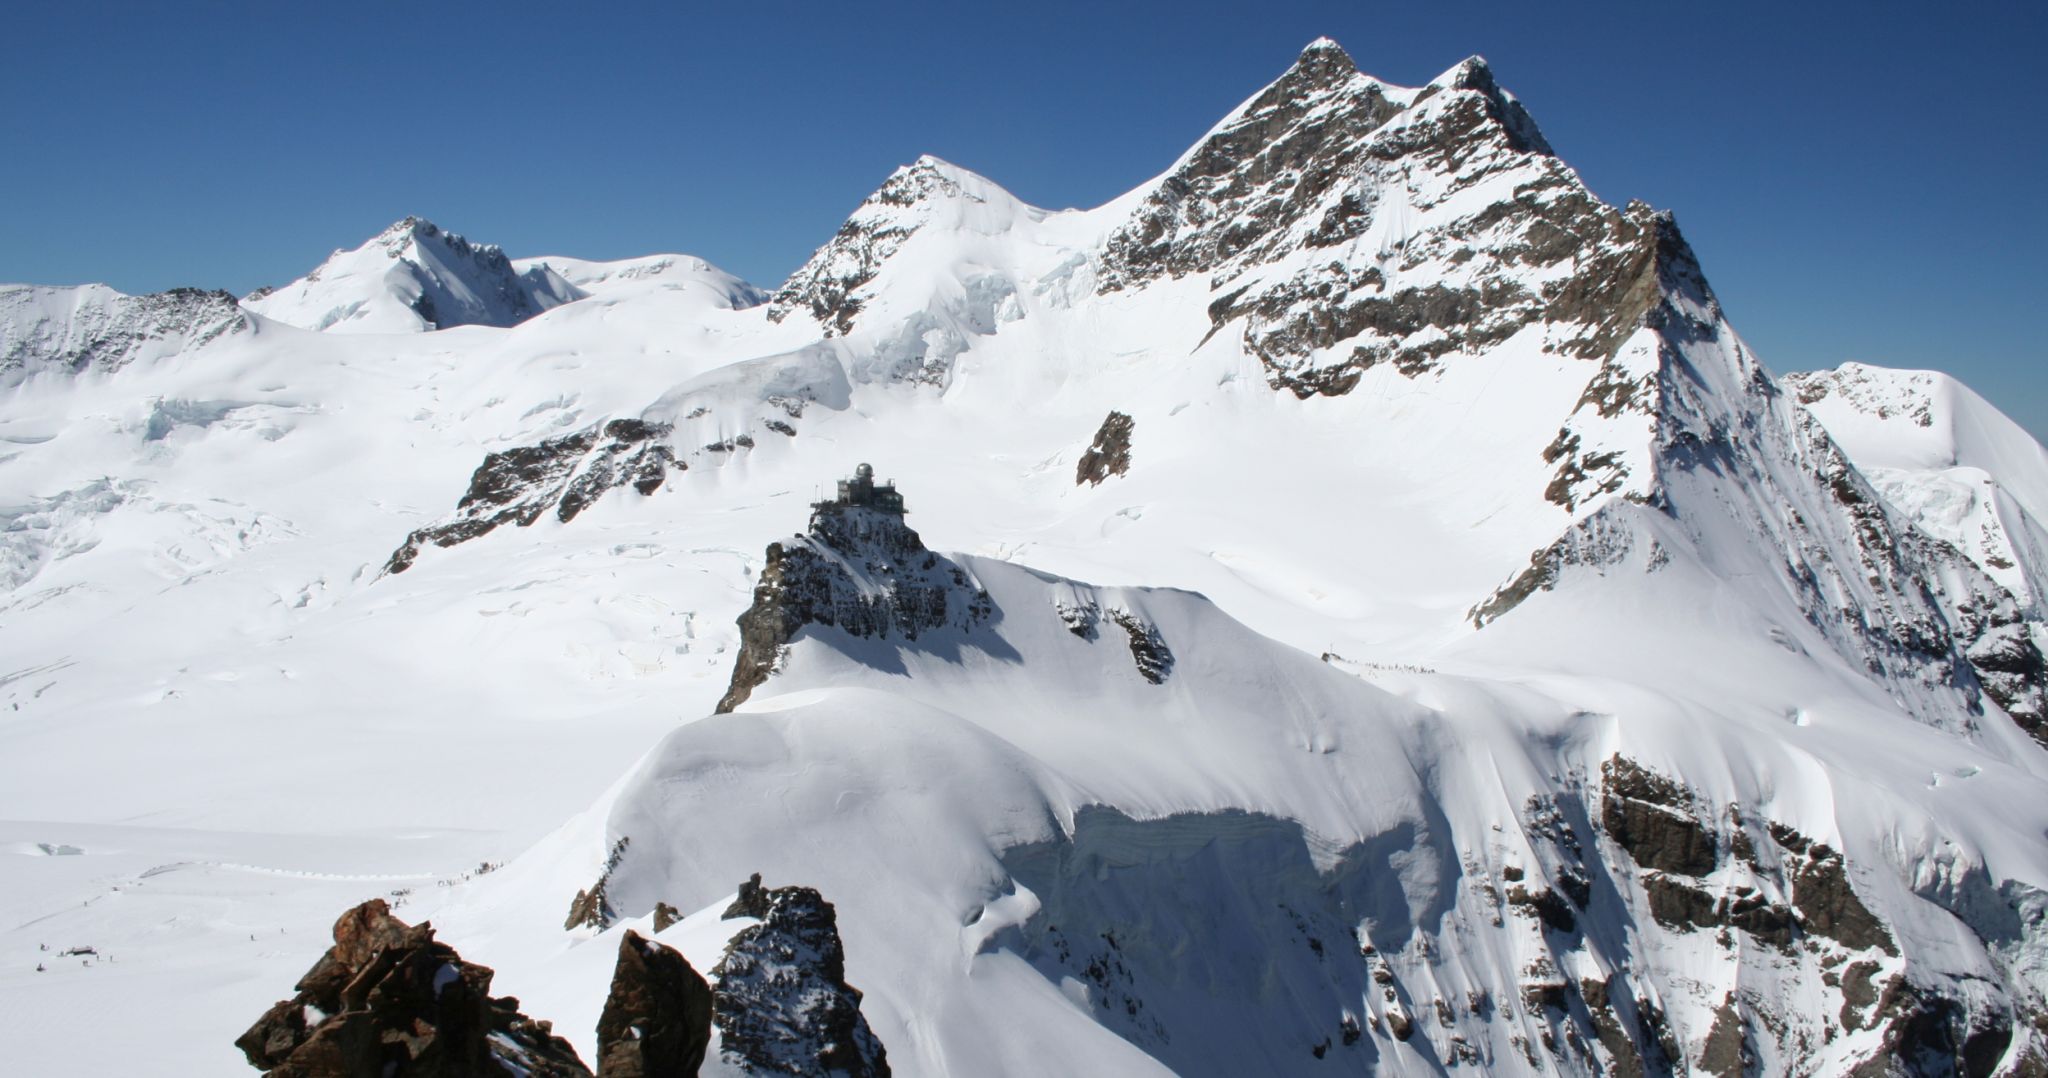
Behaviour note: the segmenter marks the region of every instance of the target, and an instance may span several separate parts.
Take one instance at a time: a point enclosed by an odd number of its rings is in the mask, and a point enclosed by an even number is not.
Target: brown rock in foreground
[[[682,1078],[696,1075],[709,1047],[712,1013],[712,992],[706,982],[679,952],[648,940],[629,930],[623,935],[610,991],[598,1025],[598,1074],[603,1078]]]
[[[550,1024],[521,1015],[516,998],[489,996],[493,970],[464,961],[454,949],[435,940],[431,924],[411,926],[391,915],[386,902],[377,898],[348,911],[334,924],[334,944],[296,985],[297,995],[274,1005],[236,1043],[252,1065],[278,1078],[379,1078],[394,1074],[418,1078],[497,1078],[514,1073],[539,1078],[587,1078],[590,1074],[568,1043],[552,1034]]]

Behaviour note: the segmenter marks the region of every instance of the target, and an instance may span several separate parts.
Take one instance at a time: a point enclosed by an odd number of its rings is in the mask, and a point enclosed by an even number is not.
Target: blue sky
[[[15,5],[0,69],[0,281],[105,282],[131,293],[187,284],[243,290],[287,280],[411,212],[517,255],[555,253],[600,258],[683,250],[770,286],[795,267],[894,166],[929,152],[985,174],[1039,206],[1094,206],[1150,178],[1319,34],[1335,37],[1369,73],[1418,85],[1473,52],[1487,55],[1501,81],[1527,103],[1560,153],[1609,202],[1638,198],[1675,211],[1739,331],[1780,372],[1860,361],[1953,371],[2041,436],[2048,431],[2041,254],[2048,246],[2048,132],[2036,87],[2048,22],[2039,4],[1795,5],[1262,3],[896,4],[156,3]]]

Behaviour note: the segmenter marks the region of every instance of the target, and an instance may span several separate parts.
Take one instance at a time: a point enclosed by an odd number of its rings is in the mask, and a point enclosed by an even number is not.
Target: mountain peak
[[[430,239],[442,236],[444,231],[430,220],[414,215],[408,215],[384,229],[365,246],[375,246],[384,250],[394,258],[400,257],[406,244],[421,239]],[[449,234],[451,239],[460,241],[461,237]]]
[[[1442,89],[1467,89],[1490,93],[1499,90],[1489,63],[1482,55],[1474,54],[1448,69],[1430,82],[1427,87]]]
[[[322,331],[333,329],[345,332],[413,332],[465,325],[512,326],[550,307],[582,297],[579,291],[544,266],[519,272],[499,246],[472,242],[417,215],[407,215],[355,249],[338,250],[304,278],[282,287],[253,294],[245,302],[259,313],[284,323]]]
[[[1287,81],[1292,77],[1317,85],[1331,85],[1359,74],[1358,68],[1350,55],[1335,41],[1328,37],[1319,37],[1307,45],[1281,81]]]
[[[1487,110],[1508,134],[1510,142],[1516,150],[1554,156],[1554,151],[1542,134],[1534,119],[1518,99],[1500,87],[1490,66],[1483,56],[1475,54],[1458,63],[1430,82],[1417,97],[1418,102],[1445,90],[1463,90],[1478,93],[1486,100]]]

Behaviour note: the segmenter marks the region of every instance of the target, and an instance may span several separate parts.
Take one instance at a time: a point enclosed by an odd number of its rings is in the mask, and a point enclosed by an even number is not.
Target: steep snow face
[[[338,251],[308,276],[276,289],[260,290],[243,300],[250,309],[281,322],[311,330],[344,333],[407,333],[466,325],[513,326],[547,309],[580,298],[582,293],[544,263],[517,268],[498,247],[474,244],[421,218],[407,217],[355,250]]]
[[[1855,466],[1880,490],[1889,504],[1909,515],[1918,527],[1956,546],[2019,600],[2035,623],[2048,618],[2048,512],[2048,451],[2016,424],[1967,387],[1939,372],[1890,370],[1851,363],[1834,370],[1791,374],[1783,379],[1788,391],[1822,424]]]
[[[111,372],[136,361],[146,362],[204,346],[219,337],[252,329],[252,322],[227,292],[182,289],[131,297],[99,284],[76,287],[0,286],[0,387],[11,386],[42,373]]]
[[[1474,611],[1474,623],[1484,626],[1535,592],[1569,584],[1597,609],[1622,611],[1644,577],[1658,576],[1705,608],[1727,605],[1728,591],[1755,633],[1803,655],[1829,655],[1847,663],[1849,677],[1871,676],[1898,705],[1923,721],[1974,736],[1986,705],[1982,692],[2037,738],[2048,739],[2044,660],[2012,598],[1973,563],[1884,504],[1816,423],[1784,397],[1723,320],[1690,252],[1672,229],[1660,240],[1657,261],[1658,298],[1631,346],[1656,357],[1655,366],[1637,382],[1619,387],[1623,407],[1653,419],[1651,486],[1647,496],[1612,500],[1531,561],[1531,567]],[[1595,628],[1574,613],[1570,635],[1546,638],[1540,614],[1509,635],[1516,650],[1535,644],[1547,664],[1574,664],[1574,654],[1683,653],[1682,631],[1655,644],[1659,632],[1630,613]],[[1661,676],[1684,680],[1683,663],[1665,658]],[[1480,639],[1468,647],[1486,653],[1497,641]]]

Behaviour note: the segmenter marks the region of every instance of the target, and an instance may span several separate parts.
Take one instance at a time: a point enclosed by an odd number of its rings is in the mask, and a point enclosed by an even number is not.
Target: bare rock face
[[[571,902],[564,926],[565,931],[588,927],[601,931],[611,925],[618,917],[609,900],[610,879],[621,863],[630,844],[630,837],[621,837],[609,850],[604,866],[597,879],[589,889],[579,889]],[[664,926],[656,925],[657,933]]]
[[[891,1073],[884,1049],[859,1011],[861,993],[845,982],[843,948],[836,926],[836,911],[816,890],[806,887],[762,888],[756,874],[725,917],[756,917],[760,923],[739,930],[713,972],[712,1012],[720,1032],[722,1061],[748,1072],[826,1078],[885,1078]]]
[[[437,1078],[502,1078],[511,1074],[547,1078],[588,1078],[590,1073],[567,1042],[553,1035],[550,1024],[521,1015],[516,998],[489,996],[492,970],[462,960],[455,950],[434,940],[431,925],[410,926],[393,916],[381,898],[349,910],[334,924],[334,945],[298,983],[296,996],[273,1005],[237,1042],[251,1065],[280,1078],[379,1078],[395,1074]]]
[[[1624,758],[1615,756],[1602,766],[1607,788],[1602,804],[1602,825],[1641,867],[1700,877],[1713,871],[1717,862],[1715,837],[1692,814],[1692,797],[1683,787]]]
[[[1131,440],[1134,424],[1133,418],[1121,412],[1111,411],[1105,419],[1088,450],[1084,452],[1077,465],[1076,484],[1098,485],[1112,475],[1120,476],[1127,473],[1130,465]]]
[[[915,641],[921,634],[945,628],[969,630],[988,621],[994,612],[988,596],[962,568],[926,549],[917,533],[904,523],[900,511],[823,501],[815,506],[808,534],[769,546],[752,605],[738,620],[742,643],[729,689],[716,710],[731,712],[779,667],[785,646],[806,626],[833,627],[855,637]]]
[[[385,572],[396,573],[409,569],[425,546],[450,547],[480,537],[503,525],[530,526],[551,510],[561,522],[568,523],[610,489],[629,485],[641,495],[651,495],[662,486],[669,472],[687,469],[665,441],[669,427],[636,419],[619,419],[572,434],[488,454],[474,474],[451,519],[413,532],[387,562]]]
[[[713,996],[708,985],[680,953],[628,931],[623,935],[609,995],[597,1026],[599,1078],[679,1078],[696,1075],[706,1056],[710,1035]]]

